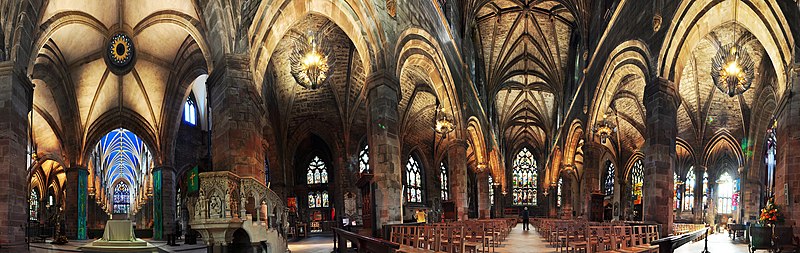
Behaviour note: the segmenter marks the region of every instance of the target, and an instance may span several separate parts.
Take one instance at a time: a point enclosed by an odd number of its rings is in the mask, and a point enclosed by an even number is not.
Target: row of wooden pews
[[[531,223],[545,240],[552,246],[557,248],[557,252],[562,252],[566,253],[575,252],[585,252],[589,253],[598,252],[643,253],[657,253],[660,247],[649,244],[659,238],[659,230],[658,225],[634,224],[627,224],[623,222],[610,222],[606,223],[594,222],[588,222],[580,220],[540,219],[532,219]]]
[[[390,242],[400,244],[399,252],[417,253],[428,252],[445,252],[452,253],[475,252],[494,252],[496,247],[500,246],[510,233],[511,229],[516,225],[517,219],[495,219],[459,221],[421,225],[397,226],[392,226],[390,233]]]

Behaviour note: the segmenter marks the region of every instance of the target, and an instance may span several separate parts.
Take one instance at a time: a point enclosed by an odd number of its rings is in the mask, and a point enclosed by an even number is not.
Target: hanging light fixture
[[[601,144],[605,144],[608,138],[612,137],[612,134],[617,132],[617,127],[612,120],[608,118],[609,113],[603,114],[603,119],[599,122],[597,122],[593,128],[593,130],[596,134],[600,136]]]
[[[331,54],[331,50],[320,42],[315,34],[310,33],[301,37],[296,43],[290,56],[291,68],[291,73],[298,84],[307,89],[315,90],[324,85],[332,74],[333,70],[333,57],[329,57]]]
[[[434,129],[437,133],[445,135],[454,130],[455,126],[454,122],[448,114],[443,106],[438,104],[437,100],[437,107],[435,113],[435,118]]]
[[[711,75],[715,86],[722,92],[732,97],[743,93],[749,89],[754,78],[754,63],[745,48],[737,43],[736,27],[733,27],[733,42],[729,44],[720,47],[716,55],[712,60]],[[738,1],[736,1],[734,9],[735,23],[738,23]]]

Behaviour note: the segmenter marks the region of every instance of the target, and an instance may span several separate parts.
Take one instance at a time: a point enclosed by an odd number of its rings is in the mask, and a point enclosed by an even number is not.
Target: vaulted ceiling
[[[40,24],[42,35],[34,46],[39,53],[29,71],[36,86],[34,93],[34,121],[47,124],[36,124],[35,137],[41,153],[61,153],[69,163],[78,162],[87,154],[87,150],[105,133],[93,133],[97,128],[107,131],[119,126],[98,126],[112,115],[123,115],[139,119],[138,134],[149,134],[148,144],[158,146],[157,136],[177,122],[183,100],[188,93],[184,86],[191,82],[201,72],[208,72],[199,41],[195,40],[201,24],[198,18],[198,11],[191,0],[163,1],[90,0],[86,1],[50,1],[44,10]],[[135,67],[128,73],[120,75],[112,73],[104,60],[106,44],[111,36],[121,31],[127,33],[133,40],[136,56]],[[192,77],[187,72],[195,73]]]
[[[557,1],[531,1],[494,0],[481,3],[478,8],[476,16],[476,31],[478,38],[479,54],[484,65],[487,91],[494,101],[493,107],[502,136],[514,146],[525,142],[542,149],[548,141],[555,125],[558,104],[561,100],[568,63],[572,33],[576,26],[576,19],[573,14],[578,7],[573,4],[568,4],[569,8]]]

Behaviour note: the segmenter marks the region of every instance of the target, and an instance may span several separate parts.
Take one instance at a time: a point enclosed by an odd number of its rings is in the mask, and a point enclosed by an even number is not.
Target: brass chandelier
[[[444,106],[438,105],[435,114],[435,120],[434,129],[437,133],[445,135],[446,134],[453,131],[455,129],[455,125],[453,121],[446,112]]]
[[[310,33],[302,37],[297,41],[290,57],[291,67],[291,73],[298,84],[307,89],[316,90],[326,83],[333,72],[333,57],[330,57],[331,53],[330,48],[321,45],[314,34]]]
[[[600,136],[601,144],[605,144],[608,139],[615,133],[617,132],[617,127],[615,124],[608,116],[609,113],[605,113],[601,121],[596,123],[592,130],[596,134]]]
[[[711,75],[715,86],[722,92],[731,97],[741,94],[748,90],[752,84],[754,77],[754,63],[745,48],[737,43],[736,29],[734,26],[733,31],[733,42],[729,44],[720,47],[716,55],[712,60]],[[737,0],[734,10],[735,22],[738,23],[737,16],[738,2]]]

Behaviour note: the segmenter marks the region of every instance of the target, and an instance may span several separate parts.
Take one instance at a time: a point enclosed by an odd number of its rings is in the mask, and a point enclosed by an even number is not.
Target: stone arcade
[[[455,251],[472,249],[501,252],[574,250],[649,252],[651,240],[673,240],[675,234],[696,235],[707,226],[718,233],[707,237],[717,251],[744,252],[749,247],[772,249],[799,243],[777,239],[800,237],[800,61],[800,0],[767,0],[261,0],[0,0],[0,191],[0,252],[76,250],[108,235],[109,224],[129,220],[133,237],[162,251],[213,252],[343,252],[349,242],[362,248]],[[533,225],[533,233],[516,226],[525,215]],[[600,230],[616,243],[592,243]],[[580,234],[587,242],[565,240],[564,233]],[[676,252],[696,251],[699,244],[687,243]]]

